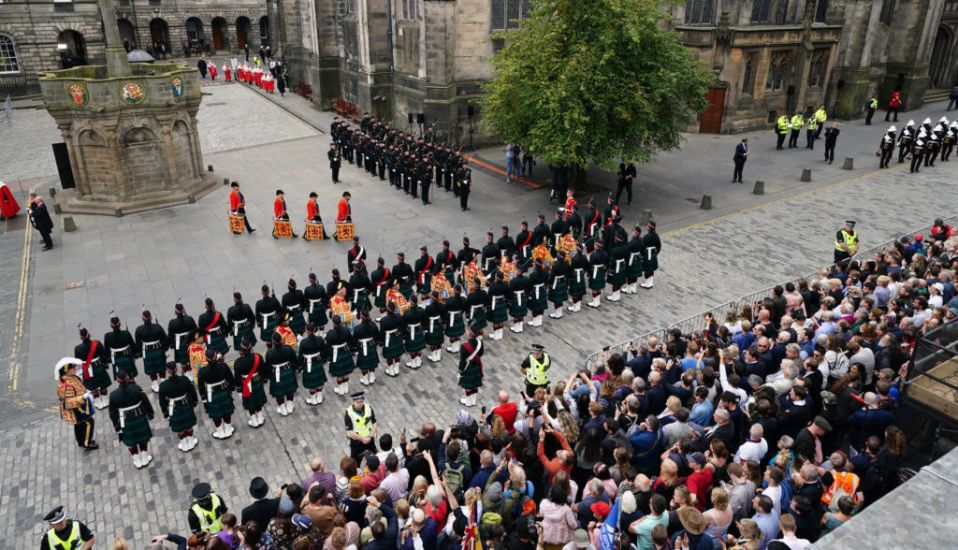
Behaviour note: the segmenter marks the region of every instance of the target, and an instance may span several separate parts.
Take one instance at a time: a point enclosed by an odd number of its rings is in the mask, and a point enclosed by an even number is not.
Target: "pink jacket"
[[[575,515],[567,504],[558,505],[547,499],[542,502],[540,508],[540,512],[543,517],[542,523],[543,529],[543,542],[550,544],[565,544],[573,540],[573,534],[577,526],[577,521]]]

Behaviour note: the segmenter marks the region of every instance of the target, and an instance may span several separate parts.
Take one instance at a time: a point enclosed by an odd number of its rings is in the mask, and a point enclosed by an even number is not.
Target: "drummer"
[[[318,203],[318,194],[315,192],[310,192],[306,208],[307,215],[306,220],[307,225],[310,224],[318,224],[322,233],[322,238],[327,239],[328,237],[322,224],[323,224]],[[304,238],[306,238],[307,231],[304,231]]]
[[[230,205],[230,214],[233,216],[241,216],[245,225],[246,230],[251,234],[256,231],[251,226],[246,215],[245,206],[245,198],[240,189],[240,184],[236,181],[231,182]],[[241,233],[234,230],[234,234],[238,234]]]

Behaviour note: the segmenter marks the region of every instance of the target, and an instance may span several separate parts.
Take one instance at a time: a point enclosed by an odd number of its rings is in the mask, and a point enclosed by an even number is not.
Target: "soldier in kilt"
[[[645,281],[640,286],[643,288],[653,288],[653,276],[658,267],[657,257],[661,250],[661,241],[656,231],[656,223],[653,221],[649,221],[646,230],[646,234],[643,238],[642,244],[643,254],[643,268]]]
[[[549,315],[551,318],[558,319],[563,317],[563,306],[564,302],[568,297],[568,282],[571,277],[571,268],[569,264],[566,260],[565,251],[558,252],[556,260],[552,267],[550,274],[548,289],[548,299],[552,304],[554,309]]]
[[[370,320],[369,309],[363,309],[360,313],[360,321],[354,329],[352,334],[357,353],[356,358],[356,367],[363,372],[359,382],[364,385],[372,385],[375,381],[375,371],[379,364],[378,343],[381,339],[380,332],[376,324]]]
[[[145,310],[141,313],[143,324],[135,330],[135,345],[136,355],[142,357],[144,370],[151,380],[151,388],[154,393],[159,391],[160,381],[166,377],[166,366],[167,358],[166,351],[168,347],[167,335],[162,326],[153,322],[151,311]]]
[[[621,288],[626,285],[627,273],[627,264],[629,257],[629,251],[623,234],[616,234],[610,256],[610,268],[608,277],[608,281],[614,291],[605,298],[611,302],[617,302],[621,300]]]
[[[298,386],[296,376],[297,358],[295,350],[285,343],[282,333],[278,331],[272,336],[271,348],[266,355],[267,372],[269,379],[269,393],[277,402],[277,412],[284,416],[291,414],[294,407],[294,399]]]
[[[372,286],[374,298],[374,306],[378,308],[380,314],[385,313],[386,309],[386,296],[388,289],[392,286],[391,277],[391,271],[384,266],[384,259],[380,256],[377,261],[377,267],[370,275],[370,281]]]
[[[222,357],[215,350],[207,349],[206,354],[207,363],[200,370],[197,376],[197,384],[200,395],[204,402],[204,407],[215,427],[212,437],[219,439],[227,439],[235,432],[231,424],[231,417],[235,409],[233,400],[234,376],[229,367],[222,361]]]
[[[410,298],[410,306],[407,312],[403,315],[404,337],[404,343],[405,351],[410,355],[410,361],[406,362],[406,366],[412,369],[416,369],[422,366],[421,352],[425,347],[425,333],[424,324],[426,319],[424,309],[420,307],[416,294]]]
[[[637,283],[639,278],[643,271],[643,259],[641,227],[637,225],[634,227],[631,238],[628,243],[629,254],[627,264],[627,279],[626,286],[621,290],[628,294],[634,294],[637,290]]]
[[[308,322],[317,327],[317,330],[322,331],[328,322],[327,310],[328,298],[325,287],[318,283],[318,279],[316,273],[309,273],[309,280],[310,284],[304,290],[304,296],[306,300],[306,310],[308,317]]]
[[[306,325],[306,335],[300,342],[298,351],[299,357],[299,364],[302,371],[302,385],[309,393],[305,400],[307,404],[315,406],[321,404],[323,400],[323,388],[327,381],[324,365],[325,344],[322,338],[316,334],[318,328],[311,323]]]
[[[600,300],[602,291],[605,288],[609,261],[609,257],[605,250],[601,239],[595,240],[595,250],[590,254],[589,259],[588,285],[591,290],[593,299],[587,305],[594,308],[598,308],[601,304]]]
[[[407,300],[413,295],[414,275],[412,267],[405,262],[405,255],[402,251],[397,254],[398,263],[392,267],[392,277],[399,282],[398,290]]]
[[[79,333],[82,342],[74,348],[74,356],[83,362],[81,369],[83,382],[86,388],[91,392],[97,409],[104,409],[108,404],[108,389],[111,384],[111,379],[108,370],[108,353],[105,346],[98,340],[91,338],[87,329],[80,328]]]
[[[525,275],[527,268],[524,266],[517,266],[517,271],[516,275],[509,284],[510,289],[509,296],[509,315],[513,320],[510,330],[515,333],[519,333],[523,332],[524,317],[528,314],[528,301],[529,291],[528,280]]]
[[[470,326],[474,325],[479,330],[479,334],[482,334],[482,330],[487,327],[486,306],[486,291],[483,289],[479,278],[477,277],[471,289],[466,298],[466,304],[469,317]]]
[[[568,307],[568,311],[573,312],[581,311],[581,301],[587,291],[587,279],[589,268],[589,262],[584,253],[584,246],[580,243],[576,248],[576,255],[572,258],[571,267],[572,271],[569,288],[569,293],[573,303]]]
[[[399,372],[399,363],[404,352],[402,317],[399,315],[393,302],[388,302],[386,315],[379,321],[383,348],[382,353],[383,357],[386,361],[385,373],[390,376],[396,377]]]
[[[306,300],[302,291],[298,290],[296,281],[291,278],[288,282],[288,292],[283,295],[281,303],[286,314],[289,328],[297,335],[302,335],[305,330],[306,322],[303,314],[306,304]]]
[[[484,352],[482,341],[478,338],[481,330],[477,325],[471,324],[467,333],[467,339],[461,347],[458,369],[459,377],[459,385],[463,390],[463,396],[459,401],[466,406],[475,406],[477,399],[477,395],[483,381],[483,375],[482,356]]]
[[[438,291],[433,291],[431,297],[428,301],[424,311],[426,319],[425,332],[425,344],[429,346],[430,352],[427,357],[431,362],[437,362],[441,360],[442,345],[444,341],[443,326],[443,321],[445,317],[445,306],[440,300],[440,296]]]
[[[446,309],[445,332],[446,337],[449,338],[450,344],[446,349],[449,353],[458,353],[460,348],[459,340],[465,333],[465,323],[464,318],[466,305],[466,301],[462,296],[462,287],[458,283],[453,289],[453,294],[446,302],[445,307]]]
[[[194,449],[198,442],[193,433],[197,420],[194,410],[198,402],[198,396],[195,386],[187,377],[177,374],[177,363],[169,362],[166,366],[168,377],[160,385],[158,394],[159,406],[164,417],[168,419],[171,430],[176,434],[179,440],[178,448],[184,452]]]
[[[420,248],[420,257],[415,263],[416,287],[416,294],[420,295],[428,293],[432,289],[431,279],[435,270],[435,262],[432,257],[428,254],[428,248],[423,244]]]
[[[109,395],[109,414],[115,430],[121,442],[128,448],[136,468],[142,468],[149,464],[152,458],[148,451],[148,446],[152,433],[149,422],[154,417],[154,411],[147,396],[132,378],[128,376],[125,370],[118,370],[116,376],[118,387]]]
[[[234,292],[234,305],[230,307],[227,313],[227,318],[233,338],[234,349],[240,350],[243,340],[248,341],[253,345],[257,342],[254,332],[256,324],[256,317],[251,307],[243,302],[242,294],[238,292]]]
[[[529,308],[532,318],[530,321],[530,326],[541,326],[543,313],[548,307],[548,289],[549,275],[544,266],[542,261],[534,259],[532,272],[529,276]]]
[[[174,353],[174,360],[177,364],[184,365],[189,364],[188,349],[191,342],[191,336],[198,331],[198,327],[194,319],[185,313],[185,308],[182,304],[177,303],[174,308],[174,318],[169,321],[167,331],[170,342],[170,347]]]
[[[361,311],[369,308],[369,295],[372,285],[366,271],[365,263],[361,260],[357,260],[353,265],[353,273],[350,277],[348,285],[348,294],[351,305],[351,309],[356,316]]]
[[[266,343],[269,343],[277,325],[282,307],[279,301],[268,285],[264,284],[261,288],[261,293],[263,297],[257,301],[255,308],[257,323],[260,328],[260,340]]]
[[[252,351],[252,341],[244,340],[240,345],[239,351],[240,356],[234,363],[234,388],[242,395],[242,407],[249,413],[248,425],[254,428],[260,427],[265,421],[262,411],[267,402],[264,386],[264,374],[267,369],[265,359],[259,354]]]
[[[110,320],[111,331],[104,334],[103,344],[108,352],[107,363],[112,365],[112,372],[114,377],[119,370],[125,370],[130,377],[135,379],[138,373],[135,363],[135,339],[128,330],[122,328],[121,320],[114,315]]]
[[[350,349],[353,338],[349,331],[343,326],[343,322],[339,315],[334,315],[332,319],[333,327],[326,333],[325,341],[328,352],[330,376],[335,377],[337,385],[333,391],[339,395],[348,395],[348,380],[351,373],[356,369]]]
[[[493,331],[490,336],[494,340],[500,340],[502,337],[502,330],[505,323],[508,319],[508,297],[509,289],[508,285],[504,282],[502,271],[495,271],[492,282],[489,286],[488,291],[488,303],[489,311],[488,318],[493,327]]]
[[[224,356],[229,350],[229,345],[226,340],[228,331],[228,327],[225,318],[220,312],[216,310],[214,302],[211,298],[206,298],[205,303],[206,311],[198,318],[198,323],[206,336],[207,349],[211,349]]]

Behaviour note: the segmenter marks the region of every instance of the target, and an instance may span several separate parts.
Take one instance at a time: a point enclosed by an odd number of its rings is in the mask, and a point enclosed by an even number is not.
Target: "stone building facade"
[[[716,80],[708,95],[710,106],[690,130],[727,133],[767,127],[777,114],[826,105],[832,116],[851,118],[861,113],[870,94],[876,94],[883,106],[894,89],[901,90],[906,109],[920,107],[929,91],[934,99],[958,82],[958,0],[690,0],[670,8],[671,26],[695,55],[715,70]],[[457,143],[469,143],[470,127],[478,133],[476,99],[482,94],[482,83],[491,76],[490,58],[498,45],[490,37],[493,31],[517,28],[529,8],[528,0],[269,0],[271,20],[277,25],[274,33],[289,61],[292,83],[305,82],[314,88],[314,99],[327,108],[335,104],[390,119],[399,127],[417,128],[420,113],[424,122]]]
[[[36,74],[77,65],[103,63],[105,44],[97,0],[7,0],[0,2],[0,97],[10,94],[19,95],[39,91]],[[114,0],[121,39],[130,46],[150,51],[160,58],[160,44],[165,45],[167,52],[181,58],[187,50],[192,56],[201,52],[238,53],[246,43],[255,52],[262,44],[269,44],[269,20],[266,0]]]

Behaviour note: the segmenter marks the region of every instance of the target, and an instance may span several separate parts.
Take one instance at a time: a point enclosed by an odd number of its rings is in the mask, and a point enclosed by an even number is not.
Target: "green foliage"
[[[678,35],[666,27],[668,15],[661,10],[664,0],[533,0],[530,16],[522,21],[522,29],[499,34],[507,45],[492,59],[497,75],[487,84],[482,103],[483,123],[507,141],[519,143],[535,152],[540,159],[551,164],[585,165],[591,162],[606,167],[615,167],[621,158],[647,162],[655,151],[675,149],[681,142],[681,131],[694,115],[706,108],[705,94],[715,75],[678,42]]]

